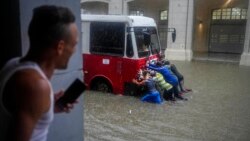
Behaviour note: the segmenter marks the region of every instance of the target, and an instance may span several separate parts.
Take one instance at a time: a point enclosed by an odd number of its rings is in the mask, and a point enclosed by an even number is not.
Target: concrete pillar
[[[243,53],[242,53],[240,61],[240,65],[249,66],[250,66],[250,9],[249,11],[250,7],[250,1],[248,5],[247,21],[246,27],[245,38]]]
[[[165,55],[167,59],[172,60],[184,60],[191,61],[193,54],[192,49],[193,29],[193,22],[194,0],[169,0],[169,12],[168,27],[171,28],[175,28],[176,30],[176,40],[173,44],[172,39],[171,32],[169,32],[168,37],[167,49],[165,51]]]
[[[123,7],[124,9],[123,4],[123,0],[111,0],[111,2],[109,4],[109,9],[108,14],[111,15],[122,15],[123,13]]]
[[[81,0],[81,3],[88,2],[103,2],[108,3],[108,14],[111,15],[128,15],[128,2],[132,1],[134,0]]]
[[[123,0],[123,15],[129,15],[129,10],[128,3],[132,1],[135,1],[133,0]]]

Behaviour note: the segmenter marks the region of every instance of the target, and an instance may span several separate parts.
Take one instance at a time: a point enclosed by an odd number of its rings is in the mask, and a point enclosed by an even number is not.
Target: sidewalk
[[[196,53],[198,52],[194,53],[193,58],[193,60],[204,61],[209,61],[222,62],[226,62],[235,63],[239,64],[241,55],[239,54],[234,54],[218,53]]]

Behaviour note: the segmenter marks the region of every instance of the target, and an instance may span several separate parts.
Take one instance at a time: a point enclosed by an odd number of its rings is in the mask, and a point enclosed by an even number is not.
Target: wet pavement
[[[193,89],[193,92],[183,95],[189,99],[188,101],[166,102],[160,105],[140,102],[139,98],[127,96],[120,96],[89,91],[84,94],[84,140],[87,141],[173,141],[250,141],[250,67],[242,67],[235,63],[196,61],[191,62],[173,61],[173,62],[184,76],[186,86]]]

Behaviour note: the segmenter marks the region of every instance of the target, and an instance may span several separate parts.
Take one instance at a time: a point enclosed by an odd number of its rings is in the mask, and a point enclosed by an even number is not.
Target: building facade
[[[195,54],[202,53],[229,54],[238,55],[239,59],[238,61],[240,65],[250,66],[250,47],[249,40],[250,38],[249,33],[250,27],[249,19],[250,14],[248,10],[249,4],[249,0],[188,0],[114,0],[81,0],[81,8],[83,14],[97,14],[140,15],[146,16],[154,18],[157,23],[162,47],[165,53],[166,58],[172,60],[184,60],[191,61],[194,57]],[[172,42],[171,35],[167,28],[175,28],[177,34],[175,42]]]

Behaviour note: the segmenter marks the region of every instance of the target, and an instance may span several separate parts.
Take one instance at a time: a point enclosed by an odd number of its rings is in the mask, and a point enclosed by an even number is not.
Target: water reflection
[[[190,100],[186,101],[179,101],[175,103],[167,102],[161,105],[146,103],[142,103],[138,98],[126,96],[118,96],[89,91],[84,94],[84,137],[85,141],[131,141],[135,140],[142,141],[164,141],[168,140],[173,141],[192,141],[196,140],[209,141],[218,141],[223,140],[232,141],[236,140],[243,141],[249,140],[250,136],[250,112],[249,108],[250,104],[250,67],[240,67],[236,64],[207,62],[174,62],[185,77],[185,85],[193,89],[193,92],[185,95]]]

